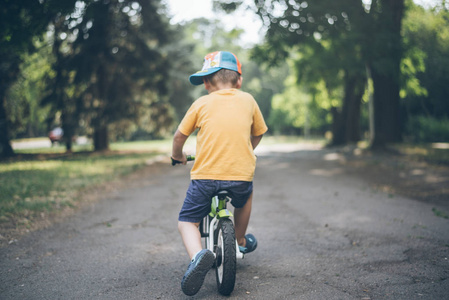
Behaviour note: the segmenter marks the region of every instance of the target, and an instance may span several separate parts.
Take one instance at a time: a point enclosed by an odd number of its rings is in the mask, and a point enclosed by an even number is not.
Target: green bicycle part
[[[220,200],[219,201],[218,196],[216,196],[212,198],[211,208],[211,212],[209,214],[210,217],[213,217],[217,215],[218,218],[231,217],[234,215],[224,207],[226,207],[226,200]]]
[[[219,203],[218,197],[216,196],[212,198],[211,207],[211,212],[209,214],[210,217],[214,217],[217,213],[218,201]]]
[[[233,214],[227,209],[223,209],[219,211],[218,212],[218,219],[228,217],[233,217]]]

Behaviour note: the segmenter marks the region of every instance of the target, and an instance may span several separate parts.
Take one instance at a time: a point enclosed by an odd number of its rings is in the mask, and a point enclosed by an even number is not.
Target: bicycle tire
[[[218,226],[214,233],[214,237],[217,244],[215,251],[216,257],[216,276],[218,292],[223,295],[227,296],[231,294],[234,288],[236,276],[236,251],[235,232],[233,224],[230,219],[225,218],[219,220]]]

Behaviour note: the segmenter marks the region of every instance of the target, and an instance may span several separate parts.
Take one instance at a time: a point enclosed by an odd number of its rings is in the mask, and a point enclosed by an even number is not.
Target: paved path
[[[371,189],[368,183],[345,174],[344,169],[333,159],[337,156],[329,150],[271,148],[261,147],[255,181],[255,195],[250,230],[260,240],[258,249],[238,262],[237,284],[230,298],[217,295],[214,271],[209,272],[202,288],[193,299],[434,299],[449,299],[449,220],[435,216],[430,205],[410,199],[390,195]],[[189,261],[177,232],[177,216],[188,182],[189,168],[180,166],[173,168],[167,164],[157,163],[150,167],[153,173],[137,180],[128,187],[112,193],[69,218],[64,222],[34,233],[7,247],[0,249],[0,299],[186,299],[180,288],[180,282]]]

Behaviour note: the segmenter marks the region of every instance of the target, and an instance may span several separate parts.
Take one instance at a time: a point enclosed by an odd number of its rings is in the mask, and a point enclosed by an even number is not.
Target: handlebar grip
[[[172,162],[172,166],[175,166],[177,164],[182,164],[182,161],[180,161],[176,160],[171,157]],[[187,160],[187,161],[191,161],[195,160],[195,156],[193,155],[188,155],[186,156]]]

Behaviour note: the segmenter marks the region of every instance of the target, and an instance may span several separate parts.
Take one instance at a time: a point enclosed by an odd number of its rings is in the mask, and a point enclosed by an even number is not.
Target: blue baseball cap
[[[227,69],[235,71],[242,75],[241,64],[238,59],[233,53],[225,51],[217,51],[212,53],[207,54],[204,59],[204,63],[201,71],[196,72],[189,77],[190,82],[194,85],[199,85],[203,84],[203,77],[214,73],[222,69]]]

